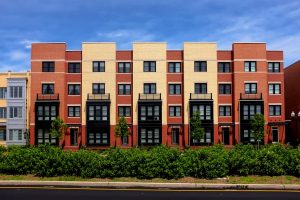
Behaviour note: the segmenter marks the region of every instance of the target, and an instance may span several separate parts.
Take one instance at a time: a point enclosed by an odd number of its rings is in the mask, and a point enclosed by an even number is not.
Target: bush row
[[[160,178],[169,179],[175,179],[187,176],[201,178],[214,178],[232,175],[244,176],[249,175],[266,175],[270,176],[289,175],[300,176],[300,148],[297,149],[287,148],[281,145],[273,145],[265,146],[258,150],[250,145],[237,145],[233,149],[229,150],[221,146],[214,146],[212,147],[181,151],[177,149],[160,146],[147,149],[131,148],[133,149],[121,149],[115,148],[99,153],[94,151],[84,150],[80,150],[76,152],[65,151],[53,146],[25,147],[20,147],[0,148],[0,173],[17,175],[28,174],[32,174],[38,176],[77,176],[87,178],[91,178],[136,177],[142,179]]]

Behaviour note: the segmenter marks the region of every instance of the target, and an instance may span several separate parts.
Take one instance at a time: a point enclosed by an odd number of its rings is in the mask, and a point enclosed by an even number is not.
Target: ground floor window
[[[9,129],[9,141],[19,141],[23,139],[22,134],[23,136],[22,131],[21,129],[20,129]]]
[[[279,131],[278,127],[272,127],[272,139],[273,143],[278,142],[279,142]]]
[[[56,138],[52,136],[51,135],[49,129],[38,129],[38,132],[37,137],[38,135],[37,142],[39,144],[57,144],[57,138]]]
[[[204,127],[205,131],[202,139],[199,139],[201,140],[192,138],[191,137],[193,145],[197,145],[206,144],[206,143],[208,144],[212,143],[213,139],[212,141],[213,136],[213,132],[212,128],[205,128]]]
[[[98,130],[100,131],[92,131],[88,132],[88,144],[91,145],[108,145],[109,143],[109,135],[108,131],[102,131]]]
[[[1,129],[0,132],[0,141],[5,141],[6,139],[6,130],[5,129]]]
[[[151,145],[152,144],[160,144],[160,128],[141,128],[140,131],[140,140],[141,144],[147,144],[145,145],[149,144]]]
[[[255,139],[253,134],[250,129],[243,129],[242,132],[242,142],[248,142],[252,143],[255,142]]]

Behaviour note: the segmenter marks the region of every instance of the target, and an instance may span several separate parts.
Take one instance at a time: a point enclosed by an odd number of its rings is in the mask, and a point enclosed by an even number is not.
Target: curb
[[[0,188],[3,187],[66,187],[73,188],[71,187],[94,188],[99,188],[122,189],[144,189],[179,190],[300,190],[300,185],[292,184],[214,184],[192,183],[154,183],[132,182],[90,182],[68,181],[24,181],[8,180],[0,181]]]

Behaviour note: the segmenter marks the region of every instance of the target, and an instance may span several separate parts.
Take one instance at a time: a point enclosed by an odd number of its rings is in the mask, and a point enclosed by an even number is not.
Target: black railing
[[[161,100],[161,93],[150,94],[140,93],[139,94],[139,100]]]
[[[250,93],[240,93],[240,99],[243,100],[262,100],[262,93],[254,93],[256,94]]]
[[[96,94],[88,93],[88,98],[87,96],[88,100],[110,100],[110,93],[100,94]]]
[[[190,93],[190,100],[212,100],[212,93],[198,94],[194,93]]]
[[[59,100],[59,95],[58,93],[50,94],[44,94],[38,93],[36,99],[36,100],[40,101]]]

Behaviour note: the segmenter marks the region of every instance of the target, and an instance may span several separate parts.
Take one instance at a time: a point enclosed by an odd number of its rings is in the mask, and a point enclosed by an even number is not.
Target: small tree
[[[253,119],[251,121],[251,133],[252,133],[254,138],[257,143],[257,149],[259,149],[259,142],[264,140],[264,128],[265,122],[264,115],[260,113],[256,113],[258,114],[255,114]]]
[[[115,127],[115,135],[122,138],[124,137],[128,137],[129,133],[128,126],[125,118],[123,117],[119,117],[118,123]]]
[[[199,142],[202,138],[203,140],[204,132],[205,132],[203,127],[202,129],[202,122],[201,124],[200,114],[199,111],[195,112],[190,120],[190,129],[191,135],[193,142],[194,145],[194,140],[199,140]]]
[[[61,118],[58,117],[56,118],[52,121],[51,126],[50,132],[51,136],[55,137],[56,138],[62,139],[64,136],[65,132],[67,128],[67,126]]]

